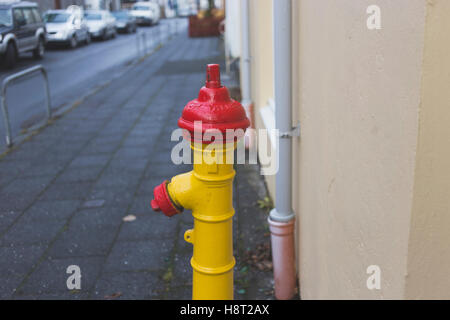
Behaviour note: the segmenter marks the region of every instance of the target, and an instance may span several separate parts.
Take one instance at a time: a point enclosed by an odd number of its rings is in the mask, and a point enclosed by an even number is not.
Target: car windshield
[[[127,20],[128,18],[128,13],[126,12],[112,12],[113,15],[116,19],[121,20]]]
[[[149,10],[151,9],[147,6],[133,6],[132,10]]]
[[[102,18],[101,14],[91,13],[86,13],[84,16],[86,20],[102,20]]]
[[[9,9],[0,9],[0,26],[12,26],[12,19],[11,10]]]
[[[46,13],[44,17],[44,21],[50,23],[63,23],[67,22],[70,17],[70,14],[62,13]]]

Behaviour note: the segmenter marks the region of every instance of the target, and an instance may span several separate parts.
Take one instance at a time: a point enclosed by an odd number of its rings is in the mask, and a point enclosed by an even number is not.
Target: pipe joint
[[[288,222],[294,219],[295,219],[295,214],[293,211],[289,212],[278,212],[276,208],[275,208],[270,211],[269,217],[272,221],[279,222]]]

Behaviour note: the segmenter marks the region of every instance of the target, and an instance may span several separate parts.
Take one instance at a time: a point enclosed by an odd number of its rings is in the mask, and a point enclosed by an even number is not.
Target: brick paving
[[[4,156],[0,157],[0,299],[190,299],[192,282],[189,262],[193,247],[182,239],[184,231],[192,227],[193,220],[189,211],[170,219],[152,211],[149,205],[154,187],[165,179],[182,172],[192,170],[190,165],[174,165],[170,160],[170,152],[175,142],[169,141],[185,103],[196,97],[204,81],[205,64],[223,61],[221,42],[216,38],[190,39],[185,35],[179,35],[145,60],[134,66],[120,77]],[[257,165],[237,166],[234,203],[236,210],[234,227],[235,255],[238,262],[235,271],[235,299],[272,299],[272,275],[270,270],[262,271],[247,263],[246,257],[259,245],[268,243],[266,212],[255,204],[266,196],[266,189]],[[68,290],[66,267],[77,264],[81,270],[81,290]],[[123,218],[130,215],[137,217],[134,221],[124,221]]]

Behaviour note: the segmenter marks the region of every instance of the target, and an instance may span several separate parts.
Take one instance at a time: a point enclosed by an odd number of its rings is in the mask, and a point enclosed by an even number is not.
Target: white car
[[[156,3],[150,2],[137,2],[131,7],[130,14],[136,18],[136,22],[139,24],[151,25],[156,24],[159,22],[161,14],[160,6]]]
[[[112,14],[108,11],[104,10],[89,10],[85,12],[84,17],[89,30],[89,32],[92,38],[98,38],[104,40],[111,38],[115,38],[117,34],[116,25],[116,20]]]
[[[91,40],[88,28],[83,18],[82,11],[70,10],[49,10],[44,15],[44,20],[46,24],[47,38],[48,43],[63,43],[68,44],[71,48],[75,48],[79,42],[90,43]]]

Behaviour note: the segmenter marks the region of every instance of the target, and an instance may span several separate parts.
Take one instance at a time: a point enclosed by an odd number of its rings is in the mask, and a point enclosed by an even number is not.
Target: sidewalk
[[[170,219],[151,210],[149,203],[153,195],[153,188],[167,178],[192,169],[189,165],[174,166],[169,158],[174,142],[169,141],[185,103],[196,97],[204,81],[206,64],[223,60],[220,40],[215,38],[193,39],[180,35],[106,87],[83,101],[74,109],[0,159],[0,299],[191,299],[191,268],[189,262],[193,247],[182,239],[184,231],[192,227],[193,220],[189,211]],[[235,299],[272,299],[272,273],[267,259],[269,239],[265,211],[255,204],[266,196],[265,186],[257,166],[237,166],[234,198],[236,213],[234,226],[235,254],[238,263],[235,269]],[[71,291],[66,288],[66,267],[77,264],[81,270],[81,290]],[[129,215],[136,217],[135,221],[123,221]]]

